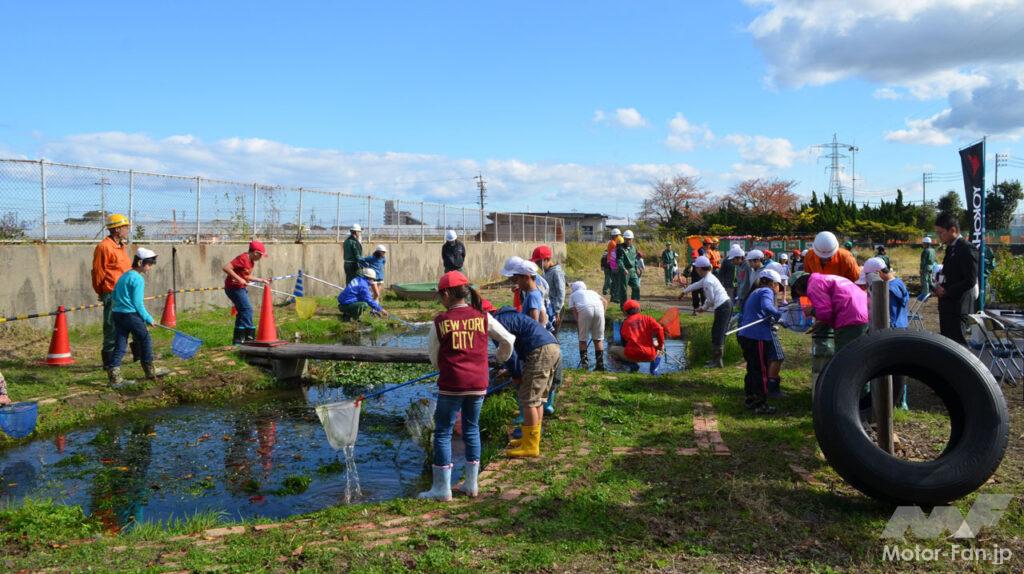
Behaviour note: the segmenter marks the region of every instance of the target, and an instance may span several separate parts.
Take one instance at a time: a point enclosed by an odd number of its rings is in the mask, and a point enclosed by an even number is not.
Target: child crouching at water
[[[784,359],[782,348],[772,328],[772,323],[780,318],[782,313],[774,305],[776,294],[780,291],[781,278],[775,270],[760,270],[755,290],[751,292],[744,304],[740,324],[747,327],[741,329],[737,335],[746,363],[745,388],[745,406],[758,414],[772,414],[777,409],[767,404],[767,398],[770,388],[776,381],[770,381],[770,365],[774,362],[781,363]]]
[[[479,415],[489,384],[488,349],[488,337],[498,342],[497,359],[502,363],[511,356],[514,338],[504,327],[482,310],[482,299],[476,290],[471,287],[468,279],[460,271],[450,271],[442,276],[438,285],[438,295],[446,311],[434,317],[434,326],[429,335],[429,353],[431,362],[440,372],[438,379],[439,393],[434,417],[433,458],[433,484],[430,490],[419,494],[419,498],[429,498],[446,501],[452,498],[451,483],[452,466],[451,455],[451,437],[456,418],[461,410],[466,462],[463,490],[471,498],[478,495],[478,477],[481,452],[479,426]]]

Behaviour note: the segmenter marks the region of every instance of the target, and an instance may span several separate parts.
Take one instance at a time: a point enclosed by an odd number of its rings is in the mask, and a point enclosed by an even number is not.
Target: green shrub
[[[997,258],[998,264],[989,277],[997,301],[1001,303],[1019,305],[1024,303],[1024,258],[1014,257]]]
[[[701,366],[711,358],[712,347],[711,340],[711,333],[712,323],[708,321],[702,321],[685,326],[684,336],[687,346],[687,365],[691,367]],[[735,335],[726,337],[724,360],[725,364],[733,364],[742,360],[742,353]]]
[[[0,511],[0,542],[11,542],[20,541],[28,545],[35,543],[55,542],[90,537],[100,532],[100,525],[95,519],[85,516],[83,509],[79,506],[67,506],[56,503],[51,500],[35,500],[26,498],[20,506]]]

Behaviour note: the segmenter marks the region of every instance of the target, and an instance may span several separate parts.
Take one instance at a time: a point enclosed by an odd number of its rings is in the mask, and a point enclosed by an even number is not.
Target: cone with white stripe
[[[73,364],[75,362],[72,357],[69,342],[64,305],[58,308],[58,309],[51,341],[45,363],[46,365],[55,366],[64,366]]]

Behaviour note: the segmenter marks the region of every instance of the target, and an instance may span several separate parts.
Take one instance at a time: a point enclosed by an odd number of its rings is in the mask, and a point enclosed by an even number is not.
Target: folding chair
[[[983,322],[988,332],[994,355],[1000,359],[1003,367],[1010,367],[1003,372],[1009,376],[1002,380],[1011,386],[1017,386],[1017,379],[1024,379],[1024,354],[1014,339],[1014,331],[1001,319],[987,313],[982,313]]]
[[[911,301],[908,310],[908,320],[909,318],[908,330],[923,331],[925,328],[922,315],[924,304],[931,297],[931,292],[924,292]]]

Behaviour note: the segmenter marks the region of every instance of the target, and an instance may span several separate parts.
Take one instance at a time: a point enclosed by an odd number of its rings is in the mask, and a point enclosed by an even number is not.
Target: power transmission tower
[[[840,164],[842,159],[850,157],[840,152],[844,148],[852,153],[855,153],[860,150],[855,145],[839,142],[835,133],[832,142],[815,146],[824,152],[818,159],[824,158],[828,159],[830,163],[826,168],[830,175],[830,179],[829,188],[827,194],[841,201],[843,192],[843,186],[841,175],[843,170]]]
[[[480,214],[480,240],[483,241],[485,228],[484,221],[485,214],[484,216],[486,193],[486,182],[483,178],[481,173],[478,172],[478,176],[473,179],[476,179],[479,192]],[[495,220],[495,234],[497,234],[497,220]]]

